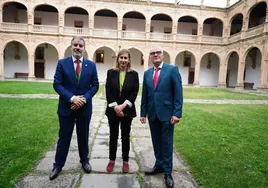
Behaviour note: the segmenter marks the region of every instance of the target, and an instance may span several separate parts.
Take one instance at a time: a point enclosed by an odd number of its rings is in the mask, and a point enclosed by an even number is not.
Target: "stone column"
[[[238,67],[237,82],[235,88],[235,89],[239,90],[243,90],[244,86],[244,82],[243,78],[244,76],[245,62],[244,60],[239,60]],[[240,59],[240,57],[238,58]]]
[[[223,29],[223,41],[227,43],[228,41],[229,36],[230,38],[230,30],[231,26],[229,24],[227,27],[226,25]]]
[[[150,32],[151,24],[151,20],[147,20],[145,21],[145,25],[146,39],[147,41],[150,40]]]
[[[3,13],[2,6],[0,9],[0,23],[4,22],[3,21],[3,16],[2,18]]]
[[[64,22],[65,15],[61,13],[58,13],[58,17],[59,27],[59,34],[63,35],[61,34],[63,34]]]
[[[1,81],[5,80],[4,73],[4,60],[3,55],[4,55],[3,51],[1,51],[0,56],[0,81]],[[1,48],[2,50],[2,47]]]
[[[224,61],[223,58],[220,58],[220,62],[219,73],[219,79],[218,86],[216,87],[225,88],[226,86],[226,80],[227,68],[228,64],[226,62],[226,58]]]
[[[89,15],[89,36],[93,36],[94,24],[94,15]]]
[[[144,55],[144,61],[143,70],[146,71],[148,69],[149,65],[149,50],[145,50]]]
[[[268,85],[267,87],[268,77],[268,59],[264,59],[264,58],[263,56],[261,63],[260,78],[260,86],[256,89],[261,90],[268,91]]]
[[[34,52],[32,39],[31,38],[28,42],[28,50],[27,48],[28,52],[28,80],[33,80],[35,79],[34,68]]]
[[[247,16],[243,21],[242,29],[241,34],[241,39],[244,39],[245,37],[245,32],[247,31],[249,22],[249,18]]]
[[[176,41],[177,36],[177,32],[178,22],[177,21],[173,21],[172,32],[173,37],[173,41]]]
[[[33,12],[27,11],[28,26],[28,32],[32,33],[33,29],[34,20],[32,19],[34,19],[33,16],[34,16]]]
[[[118,37],[119,38],[123,37],[122,36],[122,30],[123,18],[121,17],[116,18],[118,19],[117,23]]]
[[[194,81],[193,85],[196,87],[199,87],[200,85],[199,80],[200,70],[201,62],[201,58],[199,54],[198,56],[196,56],[195,68]]]
[[[58,59],[60,59],[64,58],[65,49],[65,45],[63,36],[59,36],[58,40],[59,46],[58,47],[59,53],[58,51],[59,55],[58,53]]]
[[[203,29],[203,22],[202,24],[198,24],[198,29],[197,33],[198,37],[198,42],[200,43],[202,41]]]

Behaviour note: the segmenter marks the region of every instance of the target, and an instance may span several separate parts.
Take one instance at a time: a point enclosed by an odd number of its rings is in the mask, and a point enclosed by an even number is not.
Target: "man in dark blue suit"
[[[154,67],[148,69],[144,74],[142,93],[140,120],[142,124],[146,124],[146,116],[148,118],[152,139],[155,157],[156,159],[153,169],[144,172],[147,175],[152,175],[164,172],[165,174],[165,182],[167,187],[174,187],[174,182],[171,175],[172,171],[173,143],[174,125],[179,122],[182,115],[183,96],[181,78],[178,68],[175,66],[167,64],[163,62],[163,49],[156,47],[150,51],[150,61],[153,63]]]
[[[49,177],[51,181],[58,176],[64,165],[67,157],[74,126],[76,125],[77,136],[80,161],[83,169],[86,173],[90,173],[91,169],[88,156],[89,152],[88,143],[89,127],[92,111],[92,99],[98,90],[99,86],[98,77],[95,63],[83,57],[85,50],[85,42],[83,37],[77,36],[72,38],[71,44],[72,56],[58,61],[53,84],[54,89],[59,95],[58,113],[60,129],[59,132],[59,139],[57,145],[54,167]]]

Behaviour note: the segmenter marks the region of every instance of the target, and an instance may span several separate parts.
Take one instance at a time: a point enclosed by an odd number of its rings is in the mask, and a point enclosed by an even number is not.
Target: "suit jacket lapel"
[[[70,56],[66,63],[69,70],[70,70],[70,74],[73,81],[76,82],[76,75],[74,67],[74,64],[72,60],[72,56],[71,58]]]
[[[120,77],[119,79],[120,75],[120,72],[118,71],[114,71],[116,81],[115,79],[115,83],[116,83],[115,87],[117,90],[118,96],[120,96]]]
[[[155,89],[157,88],[160,83],[162,79],[164,74],[165,74],[165,63],[163,63],[163,65],[160,71],[160,73],[158,79],[157,85]]]
[[[150,81],[149,85],[150,84],[152,88],[154,88],[153,75],[154,71],[154,67],[151,67],[148,72],[149,76],[149,83]]]
[[[80,83],[83,78],[83,75],[86,75],[83,73],[88,72],[88,67],[89,69],[88,63],[85,59],[84,57],[82,64],[82,70],[81,71],[79,83]]]

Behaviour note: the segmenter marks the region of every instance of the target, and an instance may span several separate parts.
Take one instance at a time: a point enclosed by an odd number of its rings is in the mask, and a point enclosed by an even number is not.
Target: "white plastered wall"
[[[213,57],[211,63],[211,68],[209,69],[207,68],[208,60],[208,55],[204,55],[201,61],[200,72],[199,80],[200,82],[200,86],[217,86],[219,78],[219,60],[217,56],[215,54]]]
[[[4,68],[4,73],[6,78],[14,78],[14,73],[17,72],[24,73],[28,73],[28,53],[26,49],[23,45],[19,43],[19,51],[20,59],[15,59],[15,50],[14,43],[12,42],[7,45],[5,49]]]

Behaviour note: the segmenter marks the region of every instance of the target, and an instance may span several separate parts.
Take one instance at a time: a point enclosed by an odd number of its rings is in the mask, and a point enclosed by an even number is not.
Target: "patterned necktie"
[[[76,64],[77,64],[76,67],[76,75],[78,81],[80,79],[78,79],[81,71],[80,62],[80,60],[75,60]]]
[[[161,69],[157,68],[156,67],[155,72],[153,79],[154,83],[154,88],[156,88],[158,80],[158,71]]]

